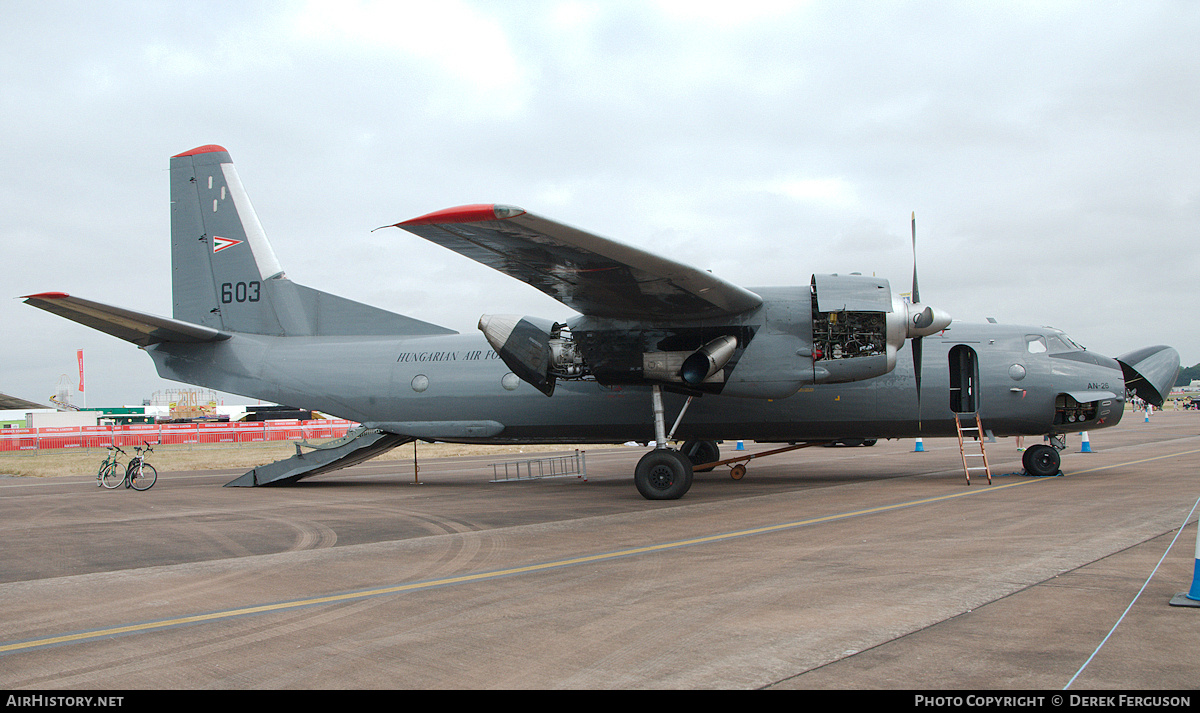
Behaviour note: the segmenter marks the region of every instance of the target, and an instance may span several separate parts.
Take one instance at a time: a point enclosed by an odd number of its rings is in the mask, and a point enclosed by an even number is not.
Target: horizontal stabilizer
[[[353,466],[413,440],[411,437],[387,433],[377,430],[364,430],[333,444],[307,452],[298,452],[295,456],[258,467],[227,483],[225,487],[247,487],[290,484],[304,478]]]
[[[55,407],[39,403],[28,401],[21,398],[0,393],[0,410],[17,410],[40,409],[51,409]]]
[[[24,296],[25,303],[144,347],[165,342],[202,343],[228,339],[231,335],[212,328],[174,319],[161,317],[71,296],[65,293],[53,292]]]

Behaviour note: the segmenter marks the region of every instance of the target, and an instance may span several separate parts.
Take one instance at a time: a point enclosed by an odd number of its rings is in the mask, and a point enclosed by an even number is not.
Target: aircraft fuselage
[[[411,337],[275,337],[237,333],[229,340],[198,345],[170,343],[147,347],[163,377],[318,411],[360,422],[423,424],[440,440],[484,442],[613,442],[654,440],[648,386],[603,385],[593,381],[564,381],[550,398],[516,377],[479,334]],[[1031,337],[1050,338],[1056,330],[1008,325],[957,323],[942,333],[925,339],[920,411],[919,415],[911,355],[906,345],[892,372],[866,380],[835,384],[808,384],[784,399],[743,398],[708,394],[695,399],[674,436],[679,439],[741,439],[767,442],[955,435],[954,411],[979,413],[987,429],[999,436],[1062,433],[1114,426],[1122,417],[1125,385],[1118,361],[1079,349],[1034,353],[1027,346]],[[1067,393],[1096,402],[1095,414],[1076,421],[1062,403]],[[685,395],[666,393],[665,398],[669,419],[682,407]]]

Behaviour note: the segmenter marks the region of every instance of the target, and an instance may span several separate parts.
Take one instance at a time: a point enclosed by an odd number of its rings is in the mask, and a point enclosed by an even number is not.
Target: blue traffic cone
[[[1192,584],[1189,591],[1176,594],[1169,602],[1171,606],[1177,606],[1200,607],[1200,526],[1198,528],[1197,540]]]
[[[1092,451],[1088,434],[1086,431],[1081,433],[1082,440],[1082,444],[1081,453],[1091,453]]]
[[[914,452],[924,452],[924,447],[922,438],[917,438],[915,444]]]
[[[743,451],[745,450],[744,443],[741,439],[736,442],[736,446],[735,450],[739,451]]]

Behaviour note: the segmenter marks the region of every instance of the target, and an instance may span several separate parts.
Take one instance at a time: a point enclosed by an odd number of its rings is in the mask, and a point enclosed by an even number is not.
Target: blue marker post
[[[914,452],[924,452],[924,447],[922,438],[917,438],[915,444]]]
[[[1200,526],[1198,526],[1197,542],[1196,547],[1194,567],[1193,580],[1189,591],[1176,594],[1169,602],[1171,606],[1178,606],[1195,607],[1200,608]]]

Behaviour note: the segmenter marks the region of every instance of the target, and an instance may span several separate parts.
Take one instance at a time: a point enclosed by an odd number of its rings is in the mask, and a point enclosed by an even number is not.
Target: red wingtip
[[[215,152],[224,152],[228,153],[224,147],[213,144],[198,147],[188,151],[172,156],[172,158],[183,157]]]
[[[503,205],[475,204],[441,210],[396,224],[396,226],[430,224],[469,223],[502,220],[526,213],[523,209]]]
[[[36,294],[23,296],[22,299],[60,299],[69,297],[69,294],[62,292],[47,292]]]

